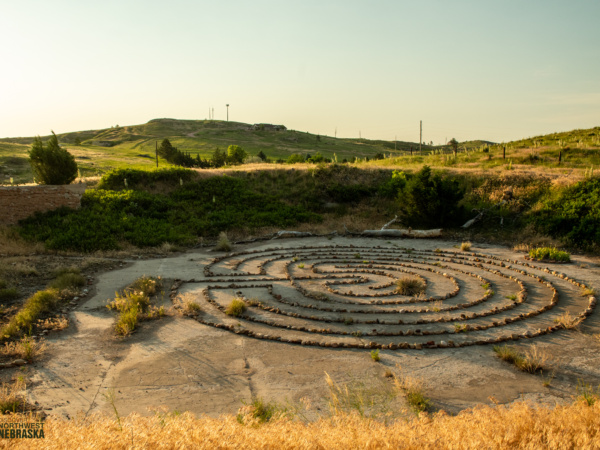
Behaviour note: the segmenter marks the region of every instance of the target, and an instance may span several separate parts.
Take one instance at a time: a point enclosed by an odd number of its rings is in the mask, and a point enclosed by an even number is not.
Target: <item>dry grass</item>
[[[470,251],[471,249],[471,242],[462,242],[460,246],[461,251]]]
[[[524,351],[521,351],[511,346],[506,345],[502,346],[494,346],[493,349],[497,356],[503,360],[513,364],[519,369],[525,372],[532,374],[545,369],[548,368],[549,356],[536,345],[531,346],[530,348]]]
[[[216,251],[220,251],[227,252],[231,251],[233,247],[226,233],[225,232],[221,232],[218,237],[218,241],[214,249]]]
[[[581,296],[596,296],[596,290],[593,288],[586,288],[582,290],[582,292]]]
[[[273,419],[265,423],[246,426],[239,423],[233,414],[217,418],[204,417],[196,418],[191,414],[156,414],[147,418],[134,414],[120,418],[121,430],[114,418],[98,415],[66,420],[52,416],[47,419],[44,426],[45,437],[44,441],[16,440],[10,442],[10,447],[16,449],[49,448],[80,448],[86,446],[103,449],[148,448],[300,448],[304,449],[315,448],[339,449],[368,448],[436,449],[443,448],[497,449],[516,448],[600,448],[600,401],[590,406],[584,402],[552,408],[532,406],[522,401],[506,406],[486,406],[464,411],[454,417],[442,412],[408,420],[397,420],[388,423],[366,419],[355,413],[340,413],[332,417],[308,423],[290,420],[286,417]],[[20,421],[35,421],[33,415],[0,416],[0,423]]]
[[[63,316],[58,316],[56,317],[50,318],[42,320],[38,320],[36,324],[37,329],[44,330],[53,331],[57,331],[62,330],[68,327],[68,323],[69,323],[67,318]]]
[[[7,256],[28,255],[34,253],[42,253],[44,249],[44,245],[41,243],[30,243],[21,238],[14,228],[0,226],[0,255]]]
[[[8,342],[5,343],[3,348],[0,348],[0,354],[3,356],[8,358],[21,359],[31,362],[43,353],[46,348],[46,343],[42,340],[37,341],[27,336],[18,341]]]
[[[405,417],[407,412],[398,401],[399,391],[395,385],[384,379],[376,378],[367,380],[353,379],[348,382],[335,382],[326,372],[326,381],[329,391],[329,400],[328,405],[331,416],[350,414],[357,414],[362,417],[373,419],[388,420],[394,417]],[[317,417],[323,417],[321,413]]]
[[[404,393],[407,402],[412,411],[416,414],[429,411],[433,406],[432,401],[424,394],[424,383],[422,379],[405,374],[400,367],[399,370],[399,375],[395,377],[394,382],[395,386]]]
[[[0,414],[24,412],[25,407],[27,402],[23,393],[26,387],[24,379],[21,376],[12,383],[7,383],[3,382],[0,386]],[[6,416],[0,416],[0,423],[10,420],[10,415]],[[9,420],[1,420],[7,418],[8,416]]]
[[[201,306],[195,302],[194,298],[190,293],[180,294],[177,298],[178,306],[183,314],[192,315],[199,314],[202,310]]]
[[[565,329],[577,329],[580,323],[580,319],[571,316],[570,312],[567,311],[560,316],[554,319],[554,323],[561,325]]]
[[[234,298],[226,308],[225,313],[230,316],[237,317],[241,316],[245,312],[247,307],[245,303],[242,299],[238,298]]]
[[[409,296],[418,295],[424,292],[426,288],[425,283],[421,280],[419,278],[407,276],[397,280],[396,283],[396,288],[395,292],[399,294]]]

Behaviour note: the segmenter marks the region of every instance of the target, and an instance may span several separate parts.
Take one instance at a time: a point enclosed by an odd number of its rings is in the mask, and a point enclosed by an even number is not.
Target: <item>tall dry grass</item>
[[[134,414],[120,419],[122,431],[114,418],[103,416],[80,417],[69,421],[53,417],[48,418],[44,426],[45,440],[0,440],[0,447],[20,449],[90,448],[101,449],[150,448],[234,448],[238,449],[271,448],[325,449],[380,448],[425,449],[456,448],[466,449],[545,448],[600,448],[600,401],[589,407],[585,402],[551,408],[535,407],[519,402],[507,407],[482,407],[452,416],[442,413],[421,416],[410,420],[399,420],[386,424],[354,414],[341,413],[329,418],[307,423],[292,420],[284,417],[261,424],[244,425],[239,423],[233,414],[217,419],[207,417],[197,418],[187,413],[180,415],[160,414],[150,417],[143,417]],[[27,416],[0,416],[0,423],[27,419]]]
[[[42,253],[44,250],[44,245],[41,243],[31,243],[22,239],[14,228],[4,226],[0,226],[0,255],[7,256],[28,255],[34,253]]]

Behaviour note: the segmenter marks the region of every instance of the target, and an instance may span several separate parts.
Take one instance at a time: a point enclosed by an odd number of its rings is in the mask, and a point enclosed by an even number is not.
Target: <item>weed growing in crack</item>
[[[520,351],[514,347],[506,345],[500,346],[494,346],[493,350],[499,358],[514,365],[520,370],[532,374],[547,368],[549,357],[546,353],[539,349],[537,345],[532,346],[523,352]]]

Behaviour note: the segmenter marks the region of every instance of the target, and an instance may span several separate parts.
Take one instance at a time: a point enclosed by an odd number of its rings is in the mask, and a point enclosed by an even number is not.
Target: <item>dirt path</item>
[[[566,310],[575,315],[586,309],[587,301],[571,283],[538,269],[514,264],[526,276],[499,262],[522,257],[502,247],[480,246],[471,250],[497,260],[472,257],[460,261],[455,241],[348,239],[340,237],[332,240],[317,238],[273,241],[236,248],[236,253],[213,263],[216,254],[198,250],[169,258],[130,262],[125,268],[98,276],[95,294],[71,313],[69,329],[49,338],[49,356],[32,366],[30,401],[36,401],[50,413],[69,417],[101,411],[112,413],[105,394],[113,388],[120,415],[135,411],[147,415],[151,408],[165,405],[170,409],[214,416],[235,411],[254,397],[297,404],[302,398],[311,400],[314,415],[326,411],[326,372],[337,382],[352,382],[386,391],[384,373],[387,369],[421,378],[436,407],[453,412],[482,403],[505,403],[524,398],[551,404],[571,401],[579,379],[597,386],[600,381],[600,342],[590,335],[600,332],[597,310],[586,319],[579,332],[562,330],[513,343],[526,348],[534,343],[553,357],[553,366],[542,376],[523,373],[496,358],[491,345],[468,345],[472,341],[541,330]],[[116,317],[104,307],[114,293],[142,275],[185,280],[179,291],[194,297],[204,310],[197,320],[179,315],[142,324],[138,332],[125,339],[115,339],[112,329]],[[428,313],[419,303],[385,304],[392,296],[390,282],[404,270],[426,279],[428,296],[441,296],[454,290],[453,277],[460,292],[442,301],[425,303]],[[481,315],[468,322],[489,328],[454,334],[434,334],[452,327],[455,320],[409,325],[414,321],[464,313]],[[556,269],[593,287],[600,279],[598,268],[594,263],[577,257],[576,262]],[[250,306],[246,318],[231,318],[221,312],[234,295],[257,300],[263,304]],[[547,304],[553,293],[547,282],[558,291],[558,302],[552,309],[511,323],[500,323],[503,319],[533,312]],[[501,274],[517,277],[527,287],[527,301],[515,306],[505,296],[518,291],[518,282]],[[497,292],[479,304],[459,306],[486,294],[477,275],[485,278]],[[386,325],[393,309],[402,308],[404,325]],[[337,323],[335,309],[347,308],[355,323]],[[301,290],[325,293],[329,300],[313,299],[300,294]],[[423,348],[391,349],[388,345],[399,340]],[[428,348],[428,342],[443,343],[467,344],[463,347]],[[380,347],[381,362],[377,363],[370,358],[370,345]],[[406,330],[403,337],[385,335],[389,330]],[[447,311],[432,311],[432,306],[457,308]],[[393,253],[412,249],[400,259]],[[542,383],[553,376],[549,388]],[[490,315],[490,310],[510,308]],[[303,345],[288,342],[298,339]]]

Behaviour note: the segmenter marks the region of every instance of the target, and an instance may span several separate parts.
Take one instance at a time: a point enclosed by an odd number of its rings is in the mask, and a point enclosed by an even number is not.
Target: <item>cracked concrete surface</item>
[[[116,316],[104,307],[117,291],[142,275],[202,280],[202,269],[215,255],[205,250],[196,250],[168,258],[130,262],[125,268],[99,275],[94,295],[71,312],[69,329],[50,335],[48,355],[30,368],[32,386],[28,393],[31,402],[37,401],[48,413],[69,417],[101,411],[111,414],[111,407],[105,397],[108,389],[114,389],[117,409],[122,416],[129,413],[151,414],[151,409],[164,405],[171,409],[215,416],[225,413],[235,413],[241,405],[256,396],[280,402],[297,402],[304,397],[322,408],[326,407],[327,388],[325,372],[338,382],[357,380],[364,382],[380,381],[386,369],[421,378],[436,407],[453,412],[482,403],[508,403],[520,399],[549,404],[571,402],[579,379],[596,385],[600,382],[599,343],[589,335],[600,332],[597,310],[587,319],[580,331],[561,331],[519,344],[527,346],[536,343],[554,357],[554,373],[550,387],[543,386],[543,376],[523,373],[496,358],[490,345],[428,350],[382,350],[380,363],[373,362],[367,349],[338,349],[302,346],[272,341],[257,340],[201,324],[187,317],[175,316],[142,323],[138,331],[126,339],[117,339],[112,330]],[[451,247],[453,242],[404,240],[402,246]],[[307,240],[277,240],[277,246],[307,245]],[[597,271],[589,270],[586,274],[588,283],[598,283]],[[235,250],[268,247],[273,243],[248,245]],[[511,253],[508,249],[494,248],[499,252]],[[576,264],[563,270],[576,271]],[[375,242],[362,239],[362,245]],[[314,239],[310,245],[323,241]]]

